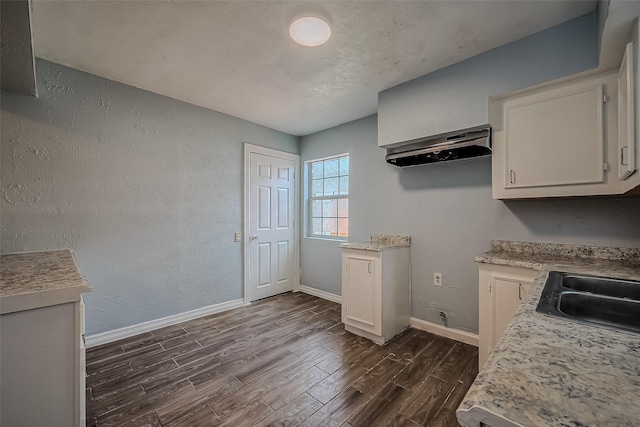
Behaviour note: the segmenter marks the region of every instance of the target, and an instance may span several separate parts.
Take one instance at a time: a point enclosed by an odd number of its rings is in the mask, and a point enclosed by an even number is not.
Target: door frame
[[[251,154],[255,153],[294,161],[294,216],[293,220],[294,234],[294,240],[293,291],[298,293],[300,284],[300,198],[302,182],[300,172],[300,155],[263,147],[248,143],[244,143],[244,163],[243,186],[243,228],[241,236],[243,255],[243,293],[244,305],[248,305],[251,303],[249,299],[249,285],[250,265],[249,261],[251,240],[249,240],[250,222],[250,174]]]

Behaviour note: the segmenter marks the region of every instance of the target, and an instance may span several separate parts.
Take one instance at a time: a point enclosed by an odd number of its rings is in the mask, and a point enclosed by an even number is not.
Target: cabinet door
[[[373,332],[378,330],[378,317],[379,305],[376,299],[377,292],[375,288],[376,282],[375,278],[376,264],[376,258],[368,258],[349,255],[345,257],[346,259],[345,271],[346,281],[344,288],[345,294],[343,304],[345,304],[345,322],[361,329]]]
[[[523,268],[506,266],[486,265],[482,264],[479,269],[479,368],[483,366],[495,344],[502,335],[522,301],[529,291],[530,285],[540,273],[536,271]]]
[[[516,280],[498,277],[494,276],[493,281],[494,306],[493,345],[499,340],[521,303],[529,291],[530,283]]]
[[[505,142],[505,188],[515,188],[557,186],[600,183],[604,181],[604,88],[602,84],[582,83],[559,88],[554,88],[505,102],[504,110]]]
[[[634,98],[635,94],[634,83],[634,42],[629,42],[626,47],[624,55],[618,76],[618,129],[619,135],[618,142],[618,179],[625,180],[635,172],[636,168],[635,159],[636,159],[635,146],[635,106]]]

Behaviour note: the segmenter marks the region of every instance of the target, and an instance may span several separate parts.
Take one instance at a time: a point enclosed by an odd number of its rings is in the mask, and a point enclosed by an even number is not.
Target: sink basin
[[[640,281],[635,281],[551,271],[536,309],[540,313],[604,327],[636,332],[640,332]]]
[[[587,292],[595,294],[620,298],[627,298],[640,301],[640,282],[584,275],[578,275],[566,273],[553,272],[561,275],[561,283],[562,287],[581,292]]]

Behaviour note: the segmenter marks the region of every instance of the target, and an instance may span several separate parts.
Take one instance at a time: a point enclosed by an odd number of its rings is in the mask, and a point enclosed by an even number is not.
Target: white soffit
[[[640,14],[640,1],[630,1],[612,0],[608,2],[604,2],[602,7],[608,7],[605,12],[606,18],[603,29],[600,49],[599,68],[603,70],[619,67],[626,45],[630,40],[633,25]]]

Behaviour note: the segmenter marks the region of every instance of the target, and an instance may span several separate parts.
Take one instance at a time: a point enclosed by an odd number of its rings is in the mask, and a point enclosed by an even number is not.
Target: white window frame
[[[306,179],[305,186],[306,201],[305,205],[306,209],[305,216],[306,230],[305,237],[315,239],[338,241],[348,241],[349,227],[347,229],[347,236],[337,236],[313,234],[312,231],[313,230],[312,223],[313,219],[312,204],[313,200],[320,200],[345,199],[349,201],[351,181],[350,175],[351,167],[351,163],[350,154],[348,153],[343,153],[309,160],[304,162]],[[313,182],[312,177],[312,163],[345,157],[345,156],[349,157],[349,172],[347,176],[349,177],[349,189],[346,195],[344,194],[312,197],[312,186]],[[350,215],[346,217],[350,220]]]

